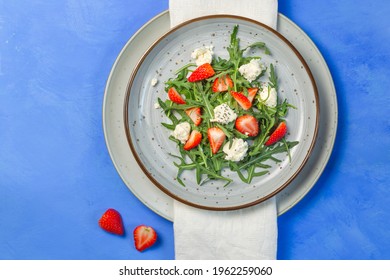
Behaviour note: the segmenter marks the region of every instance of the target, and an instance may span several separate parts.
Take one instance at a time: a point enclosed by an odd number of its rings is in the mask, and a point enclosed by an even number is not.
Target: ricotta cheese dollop
[[[261,73],[264,69],[264,66],[260,63],[260,59],[252,59],[250,62],[239,67],[239,69],[238,69],[240,73],[244,78],[250,82],[254,81]]]
[[[199,48],[195,49],[192,53],[191,56],[195,61],[196,65],[199,66],[206,63],[211,63],[212,61],[212,57],[214,53],[213,50],[214,46],[210,45],[211,46],[206,46]]]
[[[175,129],[171,134],[174,138],[178,140],[183,144],[185,144],[189,137],[191,128],[190,124],[187,122],[183,122],[177,125],[176,125]]]
[[[153,87],[157,85],[158,81],[156,78],[153,78],[151,81],[151,86],[153,86]]]
[[[262,90],[259,95],[260,101],[264,103],[266,106],[271,107],[276,107],[277,103],[277,94],[276,89],[267,85],[264,85]]]
[[[217,122],[223,124],[227,124],[233,121],[237,118],[237,114],[225,103],[219,105],[214,108],[214,119],[209,120],[212,122]]]
[[[156,109],[160,109],[161,107],[159,103],[157,101],[154,105],[155,110]]]
[[[236,162],[241,161],[246,155],[248,148],[248,143],[242,139],[240,138],[233,138],[232,143],[230,143],[230,141],[225,144],[223,148],[223,152],[226,154],[225,159],[228,160]]]

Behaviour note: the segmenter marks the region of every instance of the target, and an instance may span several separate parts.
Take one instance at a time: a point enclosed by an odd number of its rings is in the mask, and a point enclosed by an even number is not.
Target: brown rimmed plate
[[[241,17],[220,15],[201,18],[187,22],[171,30],[154,43],[143,56],[134,71],[130,79],[124,104],[124,122],[129,145],[136,160],[148,178],[165,193],[177,200],[196,207],[217,210],[231,210],[250,206],[259,203],[280,192],[295,178],[307,161],[313,148],[318,130],[319,107],[317,89],[311,73],[302,57],[292,44],[276,31],[258,22]],[[273,166],[268,175],[256,178],[248,185],[230,174],[234,182],[225,188],[221,186],[225,183],[216,181],[200,186],[196,184],[192,171],[182,175],[186,186],[181,186],[175,179],[177,171],[173,163],[175,159],[168,154],[177,154],[176,145],[168,139],[170,132],[160,124],[166,118],[162,112],[154,107],[158,96],[165,100],[164,81],[173,76],[173,72],[189,61],[192,50],[198,46],[213,44],[216,55],[223,57],[228,55],[225,48],[229,43],[231,30],[235,24],[239,25],[239,35],[242,47],[257,41],[264,41],[272,52],[271,56],[260,55],[266,64],[273,63],[276,67],[279,78],[279,98],[286,99],[298,109],[289,111],[287,119],[289,126],[288,140],[297,140],[301,143],[291,150],[291,163],[285,154],[281,154],[281,163]],[[152,78],[158,78],[157,86],[151,85]]]

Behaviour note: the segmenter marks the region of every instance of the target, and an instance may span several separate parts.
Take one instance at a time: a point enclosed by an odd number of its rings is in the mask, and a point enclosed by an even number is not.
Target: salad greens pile
[[[180,175],[186,170],[195,170],[196,182],[200,185],[211,180],[221,180],[225,182],[225,186],[234,181],[228,176],[224,175],[223,170],[228,169],[237,173],[242,181],[249,184],[254,177],[261,176],[269,173],[270,163],[282,161],[274,156],[280,153],[286,153],[290,157],[289,150],[298,144],[298,141],[288,141],[284,138],[270,146],[265,145],[276,126],[286,117],[289,108],[295,108],[285,100],[277,103],[275,107],[267,106],[257,93],[253,100],[251,108],[244,110],[236,100],[232,97],[231,92],[241,92],[247,96],[249,88],[258,88],[259,92],[265,87],[278,89],[278,78],[273,63],[264,68],[259,76],[251,83],[240,74],[239,67],[248,63],[253,59],[261,59],[257,56],[245,56],[244,52],[249,49],[261,49],[267,56],[272,53],[263,42],[256,42],[240,50],[240,40],[237,36],[239,26],[235,25],[231,34],[230,43],[227,49],[230,58],[226,59],[214,56],[211,65],[215,72],[214,76],[195,82],[189,82],[187,78],[196,65],[192,63],[186,65],[178,70],[174,77],[165,82],[165,89],[167,93],[173,86],[185,99],[185,104],[178,104],[168,99],[164,101],[158,97],[159,105],[171,122],[161,124],[166,128],[173,131],[179,123],[186,122],[191,123],[191,130],[197,129],[203,136],[200,144],[190,150],[183,149],[183,143],[170,135],[170,139],[178,145],[179,155],[170,155],[178,159],[174,164],[178,168],[177,179],[180,184],[185,185]],[[221,147],[217,153],[212,153],[207,134],[210,127],[219,127],[226,136],[224,145],[234,138],[244,139],[248,144],[248,150],[244,158],[237,162],[224,159],[226,155]],[[226,124],[210,121],[214,119],[214,108],[224,103],[228,104],[238,116],[251,115],[257,119],[259,127],[259,132],[257,136],[251,137],[237,130],[234,121]],[[216,79],[228,75],[234,84],[225,92],[213,92],[212,87]],[[201,125],[195,126],[184,110],[194,107],[201,107]],[[268,83],[259,81],[260,77],[264,77],[268,72]]]

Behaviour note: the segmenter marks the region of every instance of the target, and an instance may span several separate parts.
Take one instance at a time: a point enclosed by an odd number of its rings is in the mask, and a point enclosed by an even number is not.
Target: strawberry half
[[[231,94],[233,97],[241,107],[245,110],[247,110],[251,108],[252,104],[250,100],[241,92],[233,92],[232,90]]]
[[[175,103],[180,104],[186,104],[185,100],[182,97],[177,91],[174,87],[171,87],[168,91],[168,95],[169,99]]]
[[[212,87],[212,91],[215,92],[223,92],[228,91],[229,87],[232,88],[233,88],[233,82],[229,75],[227,75],[215,79]]]
[[[258,90],[258,88],[248,88],[248,100],[252,103],[256,94],[257,94]]]
[[[135,228],[133,233],[135,246],[137,250],[141,252],[150,247],[155,243],[157,239],[157,235],[154,229],[151,227],[143,225],[140,225]]]
[[[287,126],[285,122],[283,120],[272,133],[269,138],[265,144],[267,146],[269,146],[277,142],[282,139],[285,135],[287,131]]]
[[[217,127],[211,127],[213,128],[209,128],[207,132],[208,133],[208,137],[210,144],[211,149],[213,154],[216,154],[222,145],[226,137],[226,136],[222,129],[221,129]]]
[[[214,75],[215,73],[214,69],[212,67],[209,63],[206,63],[201,65],[193,71],[191,75],[188,77],[188,81],[191,82],[195,82],[203,80],[208,78]]]
[[[190,135],[189,138],[185,144],[183,148],[185,149],[183,150],[190,150],[194,148],[199,145],[202,139],[202,135],[199,131],[195,130],[193,130]]]
[[[256,118],[250,115],[242,115],[236,119],[235,126],[237,130],[241,133],[251,137],[257,136],[259,132],[259,126],[258,122]]]
[[[99,220],[99,226],[106,231],[115,234],[119,235],[123,235],[124,233],[124,229],[122,219],[120,213],[116,210],[111,208],[107,210],[106,211]]]
[[[195,126],[199,126],[202,121],[201,114],[201,108],[199,107],[192,107],[194,108],[190,108],[184,111],[186,112],[186,113],[191,119],[195,125]]]

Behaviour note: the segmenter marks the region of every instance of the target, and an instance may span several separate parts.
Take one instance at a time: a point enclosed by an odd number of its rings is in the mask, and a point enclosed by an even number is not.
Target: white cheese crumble
[[[226,154],[225,159],[228,160],[236,162],[241,161],[246,155],[248,148],[248,143],[242,139],[240,138],[234,138],[230,144],[230,141],[225,144],[223,148],[223,152]]]
[[[199,48],[195,49],[192,53],[191,56],[195,61],[196,65],[199,66],[206,63],[211,63],[212,61],[212,57],[214,53],[213,50],[214,46],[210,45],[211,46],[206,46]]]
[[[238,69],[240,73],[244,78],[250,82],[254,81],[261,73],[264,69],[264,64],[263,66],[260,62],[260,59],[252,59],[250,62],[239,67],[239,69]]]
[[[157,101],[154,105],[155,110],[156,109],[160,109],[161,107],[159,103]]]
[[[177,125],[176,125],[175,129],[171,134],[174,138],[178,140],[182,143],[185,144],[186,141],[188,140],[190,133],[191,126],[190,125],[188,122],[184,122]]]
[[[156,85],[158,82],[159,81],[155,78],[154,77],[151,81],[151,86],[154,86],[152,87],[156,86]]]
[[[275,88],[267,86],[269,85],[264,85],[259,95],[259,100],[269,107],[276,107],[277,103],[277,93],[275,89]]]
[[[214,119],[209,120],[212,122],[217,122],[223,124],[227,124],[233,121],[237,118],[237,114],[225,103],[219,105],[214,108]]]

